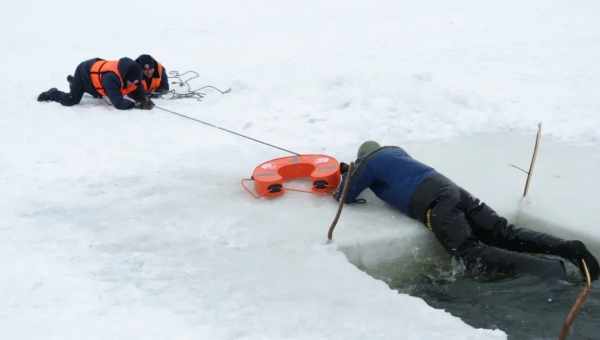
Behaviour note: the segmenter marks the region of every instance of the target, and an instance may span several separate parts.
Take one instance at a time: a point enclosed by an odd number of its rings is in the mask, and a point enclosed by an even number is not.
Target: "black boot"
[[[585,279],[586,274],[584,267],[582,264],[581,260],[585,260],[586,265],[592,280],[597,280],[600,272],[600,266],[596,258],[589,251],[586,247],[583,242],[576,240],[563,242],[560,246],[557,247],[557,255],[567,259],[577,266]]]
[[[41,102],[56,101],[57,96],[60,91],[56,88],[52,88],[47,91],[43,92],[37,97],[37,101]]]
[[[71,85],[74,79],[75,78],[71,75],[68,75],[67,78],[66,78],[69,84],[70,85]]]

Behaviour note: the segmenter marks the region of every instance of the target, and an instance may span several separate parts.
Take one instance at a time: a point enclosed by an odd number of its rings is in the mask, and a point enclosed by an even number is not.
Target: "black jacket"
[[[130,109],[136,106],[134,102],[125,98],[121,93],[121,88],[126,86],[121,81],[117,75],[111,72],[107,72],[102,77],[102,85],[108,98],[115,108],[122,110]],[[134,81],[136,78],[141,81],[141,73],[138,77],[139,64],[129,58],[125,57],[118,60],[118,69],[125,81]],[[101,95],[95,89],[90,78],[90,71],[93,64],[101,58],[94,58],[83,62],[78,67],[82,68],[80,73],[85,91],[95,97],[100,99]],[[141,83],[134,92],[127,95],[135,101],[144,101],[144,92]]]

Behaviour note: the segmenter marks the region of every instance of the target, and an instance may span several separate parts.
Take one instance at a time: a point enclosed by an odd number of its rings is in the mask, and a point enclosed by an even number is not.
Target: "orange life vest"
[[[126,95],[136,90],[137,86],[134,84],[127,86],[126,85],[124,80],[118,69],[118,61],[113,61],[99,60],[92,65],[90,72],[90,78],[93,86],[96,91],[102,96],[106,96],[106,92],[102,84],[102,78],[105,73],[110,72],[115,73],[121,82],[121,94]]]
[[[159,89],[161,83],[164,70],[163,66],[159,63],[157,63],[157,65],[158,77],[152,77],[151,80],[149,89],[146,80],[142,81],[144,89],[146,93],[150,93],[154,92]]]

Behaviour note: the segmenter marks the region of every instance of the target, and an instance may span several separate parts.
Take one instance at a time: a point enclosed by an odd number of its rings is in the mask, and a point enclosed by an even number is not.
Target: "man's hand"
[[[338,185],[338,188],[337,188],[331,192],[332,197],[337,200],[339,201],[339,192],[340,188]]]
[[[337,200],[339,201],[341,194],[342,189],[345,176],[344,176],[348,171],[349,167],[348,163],[340,162],[339,167],[340,174],[342,175],[342,179],[339,184],[337,188],[332,192],[332,196]]]
[[[340,173],[343,175],[344,174],[348,171],[349,167],[350,166],[346,163],[342,162],[340,162],[339,169],[340,169]]]
[[[585,273],[583,265],[581,260],[584,260],[586,264],[592,280],[597,280],[599,275],[600,269],[598,262],[594,256],[589,252],[585,246],[581,241],[576,240],[574,241],[568,241],[560,246],[559,255],[566,258],[577,266],[585,278]]]
[[[139,109],[146,110],[152,110],[155,105],[152,101],[151,99],[147,98],[145,100],[138,102],[136,102],[135,107]]]
[[[149,97],[152,98],[159,98],[164,95],[168,93],[169,93],[169,91],[164,89],[162,90],[155,91],[151,93],[150,93]]]

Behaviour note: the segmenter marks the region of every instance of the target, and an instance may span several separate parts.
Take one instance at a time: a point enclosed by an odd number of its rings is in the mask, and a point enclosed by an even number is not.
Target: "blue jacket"
[[[385,146],[373,152],[362,159],[357,161],[356,168],[352,172],[350,179],[350,183],[345,201],[347,203],[352,203],[357,201],[357,197],[365,188],[370,188],[375,194],[379,198],[408,215],[411,198],[417,187],[425,178],[437,173],[434,169],[414,159],[406,152],[402,148],[394,146]],[[343,178],[340,188],[342,188],[346,180],[347,174]]]

